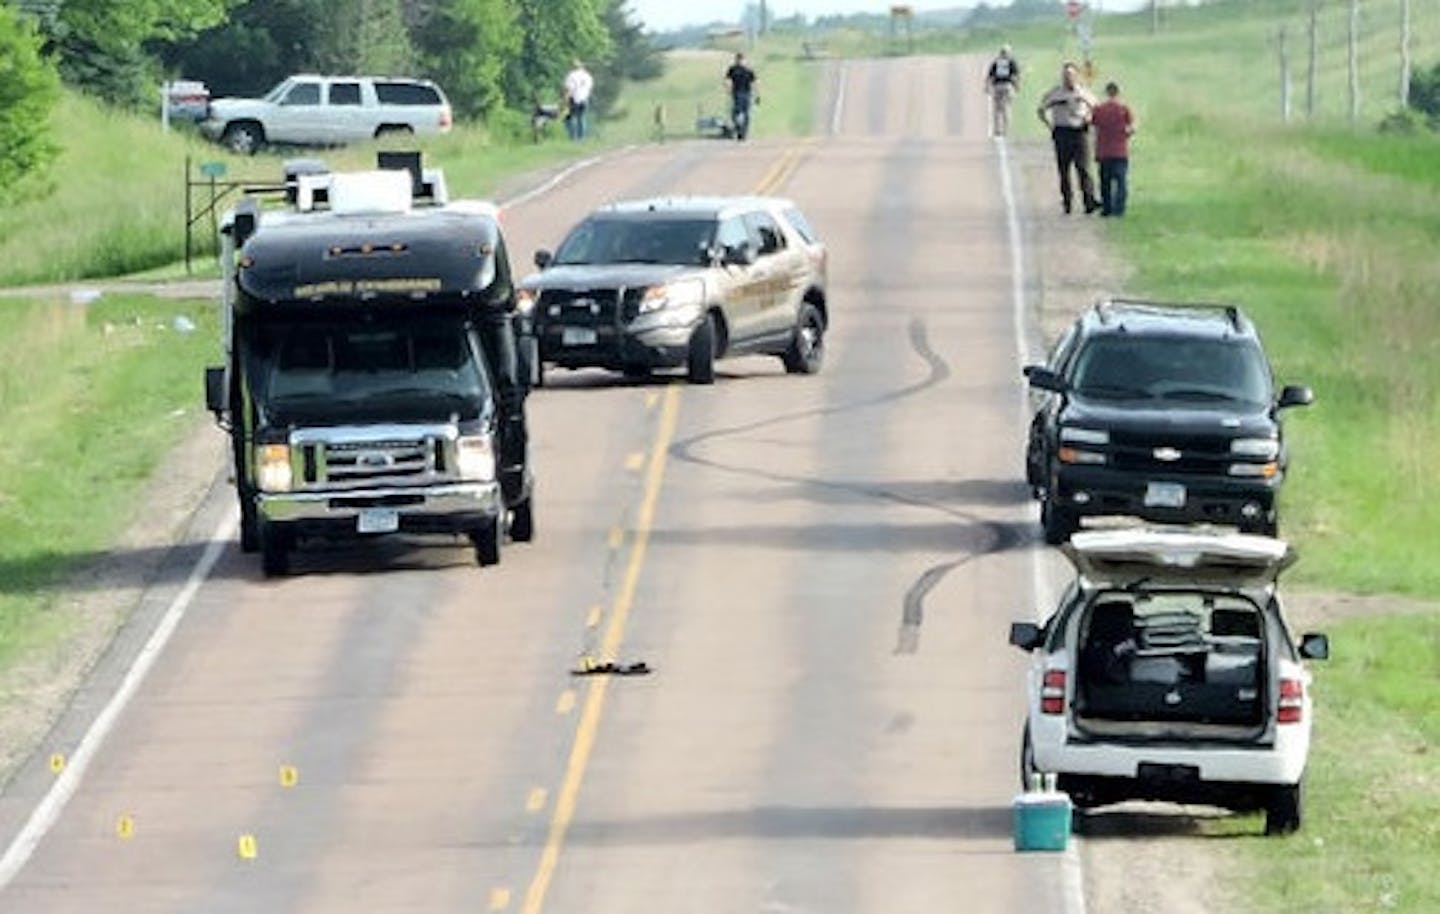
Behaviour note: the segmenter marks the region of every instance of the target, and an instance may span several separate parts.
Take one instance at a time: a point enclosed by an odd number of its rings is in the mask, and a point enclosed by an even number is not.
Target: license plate
[[[1169,508],[1183,508],[1186,503],[1187,492],[1184,485],[1175,483],[1151,482],[1147,486],[1144,498],[1144,505],[1148,507]]]
[[[562,329],[562,345],[569,346],[594,345],[597,341],[598,337],[596,329],[581,327],[567,327]]]
[[[399,517],[397,509],[387,508],[369,508],[361,510],[358,516],[357,527],[359,533],[387,533],[396,531],[399,527]]]

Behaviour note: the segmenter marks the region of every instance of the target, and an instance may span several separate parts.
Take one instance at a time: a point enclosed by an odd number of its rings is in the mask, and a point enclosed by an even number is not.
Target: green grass
[[[1232,867],[1250,877],[1234,893],[1249,909],[1269,914],[1323,912],[1432,912],[1440,909],[1440,882],[1433,875],[1435,853],[1440,844],[1440,693],[1433,686],[1440,677],[1440,613],[1353,620],[1330,630],[1336,649],[1332,660],[1317,664],[1315,741],[1306,786],[1306,823],[1299,833],[1283,839],[1256,837],[1261,825],[1257,816],[1222,821],[1212,831],[1233,836],[1225,851]]]
[[[93,304],[77,306],[67,299],[0,301],[0,427],[5,428],[5,445],[0,450],[0,635],[0,667],[64,634],[72,620],[57,608],[56,583],[78,564],[108,548],[137,507],[137,499],[157,463],[196,421],[203,408],[200,391],[201,367],[213,358],[218,332],[214,308],[205,302],[163,301],[144,296],[108,295]],[[188,333],[176,328],[177,316],[195,325]]]
[[[7,286],[137,274],[154,279],[178,275],[173,265],[184,259],[185,160],[224,162],[230,180],[274,182],[284,157],[318,154],[336,168],[371,167],[376,144],[312,152],[281,151],[248,158],[232,157],[191,130],[160,131],[158,119],[113,111],[75,94],[66,94],[54,113],[55,135],[63,148],[58,162],[22,203],[0,210],[0,285]],[[494,197],[518,176],[609,148],[651,140],[655,134],[654,112],[658,105],[666,109],[671,137],[693,137],[696,109],[718,114],[728,113],[721,75],[729,60],[723,52],[672,54],[666,75],[657,81],[625,86],[614,116],[597,122],[593,140],[575,145],[564,138],[563,125],[555,124],[542,142],[495,136],[479,125],[461,126],[448,135],[403,141],[423,150],[428,162],[444,167],[452,195]],[[757,114],[756,135],[796,135],[809,132],[815,68],[782,54],[770,55],[763,45],[755,55],[761,66],[764,106]],[[207,245],[208,219],[197,224],[197,239]],[[208,198],[203,188],[196,191],[197,201]]]

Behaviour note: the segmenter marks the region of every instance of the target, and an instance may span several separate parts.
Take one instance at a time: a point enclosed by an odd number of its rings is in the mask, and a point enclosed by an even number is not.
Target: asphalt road
[[[302,552],[294,578],[263,581],[254,558],[229,545],[188,604],[188,614],[29,860],[0,892],[0,910],[24,912],[405,912],[885,914],[1067,910],[1068,857],[1011,852],[1008,803],[1015,792],[1023,658],[1004,644],[1007,621],[1034,612],[1034,513],[1019,475],[1022,434],[1006,214],[975,61],[907,59],[838,67],[821,137],[801,142],[767,141],[762,110],[754,143],[695,142],[638,150],[588,168],[505,214],[513,256],[522,263],[597,203],[646,194],[777,192],[798,200],[831,248],[831,321],[826,369],[816,377],[786,377],[777,359],[725,361],[715,387],[629,382],[601,372],[558,372],[530,401],[539,487],[536,543],[508,546],[498,569],[477,569],[467,550],[436,542]],[[72,746],[122,678],[128,658],[182,587],[199,547],[179,552],[45,751],[0,798],[0,848],[6,847],[54,780],[44,754]],[[586,658],[647,663],[648,677],[573,677]],[[234,504],[223,484],[199,510],[198,528],[208,531]]]

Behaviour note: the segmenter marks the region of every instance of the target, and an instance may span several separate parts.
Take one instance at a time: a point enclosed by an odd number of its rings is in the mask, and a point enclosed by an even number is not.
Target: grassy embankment
[[[201,368],[216,358],[217,318],[212,302],[168,302],[140,295],[108,295],[92,305],[75,304],[66,295],[44,300],[0,299],[0,452],[0,674],[33,651],[46,649],[63,639],[73,620],[57,610],[53,586],[64,574],[108,544],[137,509],[136,498],[160,457],[201,418]],[[284,153],[239,160],[183,132],[163,134],[155,120],[107,111],[85,100],[67,95],[56,115],[56,135],[65,149],[49,180],[52,192],[0,212],[0,285],[73,280],[147,271],[154,275],[184,273],[172,265],[183,256],[183,158],[226,161],[232,175],[273,181]],[[560,125],[538,146],[526,141],[501,143],[474,126],[422,143],[428,160],[445,167],[453,194],[492,195],[510,178],[586,154],[652,138],[654,105],[680,112],[719,107],[724,55],[678,56],[660,81],[626,88],[619,117],[598,124],[595,141],[578,147],[566,141]],[[761,57],[769,79],[760,135],[801,132],[809,126],[811,72],[800,62]],[[373,160],[373,146],[321,152],[337,167],[365,167]],[[670,125],[676,137],[693,132],[692,115]],[[195,330],[176,330],[177,316],[193,323]]]
[[[1304,552],[1290,583],[1358,592],[1440,598],[1440,479],[1429,465],[1440,444],[1440,320],[1434,297],[1440,285],[1440,136],[1384,136],[1374,126],[1396,104],[1398,0],[1364,4],[1360,125],[1349,125],[1344,11],[1339,4],[1323,4],[1317,118],[1305,125],[1303,3],[1232,3],[1168,12],[1162,32],[1151,37],[1148,16],[1103,20],[1097,28],[1098,81],[1119,80],[1143,123],[1132,150],[1131,214],[1104,230],[1134,270],[1131,291],[1161,297],[1238,300],[1258,322],[1281,380],[1312,384],[1318,402],[1288,417],[1293,460],[1281,528]],[[1362,617],[1331,626],[1335,659],[1316,666],[1317,737],[1307,781],[1309,821],[1302,833],[1288,840],[1255,839],[1255,819],[1231,819],[1215,830],[1246,836],[1225,843],[1237,911],[1440,911],[1440,882],[1432,874],[1440,843],[1440,613]],[[1055,62],[1074,54],[1057,25],[1014,37],[1034,73],[1026,95],[1042,91]],[[1282,125],[1275,32],[1282,22],[1289,27],[1296,119]],[[1415,16],[1416,63],[1427,68],[1440,59],[1440,16]]]

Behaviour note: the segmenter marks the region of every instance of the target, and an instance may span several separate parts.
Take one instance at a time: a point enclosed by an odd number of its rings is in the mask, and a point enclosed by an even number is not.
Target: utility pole
[[[1152,35],[1157,34],[1159,30],[1159,0],[1151,0],[1150,4],[1151,14],[1150,31]]]
[[[1352,125],[1358,123],[1360,111],[1360,93],[1358,63],[1358,49],[1360,4],[1359,0],[1351,0],[1350,7],[1348,45],[1349,90],[1350,118]]]
[[[1320,0],[1311,0],[1309,9],[1308,32],[1309,45],[1308,50],[1308,62],[1306,84],[1306,119],[1313,119],[1315,115],[1317,69],[1318,65],[1318,13]]]
[[[1399,104],[1402,111],[1408,109],[1409,103],[1411,72],[1411,60],[1410,45],[1411,33],[1410,0],[1401,0],[1400,70],[1399,95]]]
[[[1279,30],[1278,39],[1279,60],[1281,72],[1281,110],[1283,123],[1289,124],[1291,117],[1291,81],[1287,42],[1287,28],[1282,25]]]

